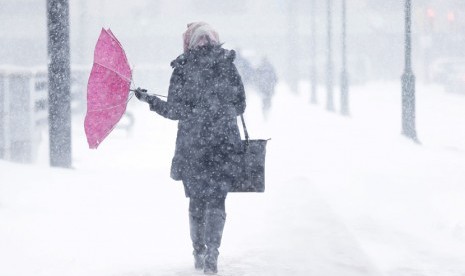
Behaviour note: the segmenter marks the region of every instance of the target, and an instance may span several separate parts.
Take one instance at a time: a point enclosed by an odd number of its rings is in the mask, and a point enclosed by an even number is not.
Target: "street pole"
[[[418,142],[416,131],[415,122],[415,77],[412,70],[411,61],[412,48],[411,47],[411,0],[405,0],[405,65],[404,72],[401,79],[402,83],[402,134],[411,139]]]
[[[332,51],[332,22],[331,18],[332,14],[331,8],[332,10],[332,0],[327,0],[327,68],[326,72],[327,76],[326,82],[327,86],[327,110],[330,111],[334,111],[333,92],[333,78],[332,74],[333,74]]]
[[[71,167],[71,124],[70,101],[70,57],[69,34],[69,7],[68,0],[47,0],[48,45],[48,77],[49,131],[50,165],[54,167],[62,167],[67,168]]]
[[[347,55],[346,42],[346,0],[342,0],[342,60],[341,83],[341,111],[340,109],[341,114],[346,116],[349,115],[349,108],[348,81],[347,64],[347,60],[346,53]]]
[[[311,103],[313,104],[317,104],[317,77],[316,56],[317,58],[316,51],[316,0],[311,0],[311,55]]]

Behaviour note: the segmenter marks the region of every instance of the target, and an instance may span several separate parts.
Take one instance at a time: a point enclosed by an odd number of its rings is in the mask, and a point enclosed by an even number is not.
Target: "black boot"
[[[214,209],[206,211],[206,218],[205,239],[207,248],[205,257],[204,270],[204,274],[212,275],[217,273],[217,261],[219,253],[218,248],[220,247],[221,243],[222,236],[225,223],[226,213],[219,209]]]
[[[200,270],[204,269],[204,261],[206,252],[205,239],[205,217],[201,214],[197,214],[195,215],[191,213],[189,214],[190,230],[190,234],[194,250],[193,252],[194,258],[194,263],[195,269]]]

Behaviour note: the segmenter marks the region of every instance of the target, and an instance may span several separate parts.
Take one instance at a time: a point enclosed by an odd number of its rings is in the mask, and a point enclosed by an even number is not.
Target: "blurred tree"
[[[200,0],[193,0],[192,4],[199,12],[214,13],[218,13],[216,12],[221,11],[224,13],[233,13],[244,12],[247,7],[247,0],[223,1]]]
[[[333,73],[332,40],[332,0],[327,0],[327,12],[326,10],[327,16],[327,59],[326,75],[327,97],[327,105],[326,107],[328,111],[334,111],[333,90]]]
[[[298,86],[300,75],[300,61],[299,57],[300,53],[299,48],[298,20],[296,15],[298,10],[297,3],[296,1],[289,1],[287,8],[287,41],[288,47],[287,68],[287,79],[290,89],[292,93],[298,93]]]
[[[341,37],[342,43],[342,59],[341,82],[341,109],[340,111],[342,115],[349,115],[349,90],[348,86],[349,84],[347,68],[346,47],[346,0],[342,0],[342,39]]]
[[[310,45],[311,49],[310,50],[311,54],[310,58],[311,66],[310,76],[311,80],[311,98],[310,96],[311,103],[316,104],[317,102],[317,68],[316,64],[317,52],[316,45],[317,41],[316,36],[317,36],[316,29],[316,0],[311,0],[311,40]]]

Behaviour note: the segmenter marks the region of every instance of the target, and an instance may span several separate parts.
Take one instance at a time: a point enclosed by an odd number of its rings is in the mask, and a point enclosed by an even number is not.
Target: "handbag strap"
[[[246,139],[248,145],[249,139],[249,137],[245,122],[243,115],[242,114],[240,115],[243,128],[244,132],[245,139]]]

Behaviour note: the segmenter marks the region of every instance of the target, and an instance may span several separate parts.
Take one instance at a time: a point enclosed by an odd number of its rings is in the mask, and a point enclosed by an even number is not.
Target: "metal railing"
[[[47,68],[43,67],[31,68],[8,66],[0,66],[0,159],[17,162],[32,163],[36,160],[42,134],[48,127],[48,77]],[[90,68],[81,66],[71,65],[71,110],[73,114],[83,114],[86,110],[87,84]],[[168,89],[163,86],[159,87],[155,84],[168,84],[170,68],[149,64],[138,66],[135,70],[140,82],[158,91]],[[116,126],[130,132],[134,124],[134,116],[127,110],[121,124]]]
[[[30,163],[35,159],[37,151],[38,140],[40,139],[40,128],[46,125],[47,119],[47,75],[45,69],[29,68],[7,67],[9,68],[0,68],[0,158],[13,161]]]
[[[34,162],[37,156],[38,148],[40,144],[42,132],[48,127],[48,78],[47,69],[42,67],[36,68],[10,67],[0,67],[0,159],[17,162],[28,163]],[[89,70],[84,68],[72,68],[71,93],[71,107],[73,113],[85,112],[86,96],[86,87]]]

